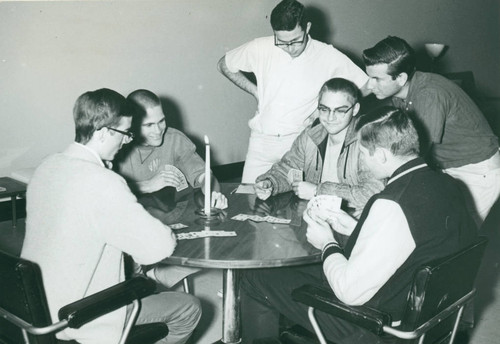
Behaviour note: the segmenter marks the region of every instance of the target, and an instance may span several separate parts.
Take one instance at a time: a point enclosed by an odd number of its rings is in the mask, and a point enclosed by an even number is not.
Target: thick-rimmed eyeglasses
[[[329,116],[332,112],[336,117],[340,118],[344,118],[347,114],[356,104],[357,103],[355,103],[348,107],[344,106],[333,109],[330,109],[330,108],[320,104],[317,108],[318,111],[320,115]]]
[[[298,41],[286,42],[288,43],[282,42],[277,40],[276,35],[274,35],[274,45],[278,47],[287,47],[299,45],[303,43],[306,39],[307,32],[305,30],[303,35],[302,40]]]
[[[134,138],[134,134],[132,132],[119,130],[111,127],[106,127],[110,130],[114,131],[123,135],[126,136],[129,140],[133,140]]]

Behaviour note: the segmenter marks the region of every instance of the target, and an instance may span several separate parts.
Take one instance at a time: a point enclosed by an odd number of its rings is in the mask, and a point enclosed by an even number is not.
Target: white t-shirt
[[[251,129],[267,135],[286,135],[300,132],[306,127],[305,119],[314,112],[317,106],[317,97],[320,89],[324,82],[334,77],[342,77],[351,81],[361,88],[368,79],[365,73],[345,55],[332,46],[310,38],[303,53],[294,59],[287,53],[274,45],[274,36],[269,36],[255,39],[237,48],[226,53],[225,59],[228,69],[232,72],[244,71],[254,73],[257,81],[259,105],[255,116],[249,123]]]
[[[344,140],[347,132],[347,128],[337,135],[334,142],[329,136],[325,153],[325,158],[323,164],[323,168],[321,178],[321,182],[330,182],[339,183],[340,181],[338,177],[337,169],[338,159],[341,153],[342,148],[344,144]]]

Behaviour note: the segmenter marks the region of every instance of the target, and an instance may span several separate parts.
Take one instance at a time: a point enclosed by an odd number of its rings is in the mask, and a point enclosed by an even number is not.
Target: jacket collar
[[[315,144],[315,145],[320,146],[327,138],[328,134],[326,130],[320,122],[318,117],[312,124],[308,131],[308,135]],[[349,124],[344,142],[344,146],[348,146],[357,140],[356,133],[356,125],[358,118],[356,115],[351,121],[351,123]]]
[[[389,184],[409,173],[415,170],[424,168],[428,168],[428,166],[422,158],[419,157],[414,159],[407,162],[394,171],[394,172],[388,181],[387,184]]]

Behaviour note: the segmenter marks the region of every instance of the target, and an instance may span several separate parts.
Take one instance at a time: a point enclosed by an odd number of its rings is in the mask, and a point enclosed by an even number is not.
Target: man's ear
[[[401,72],[396,78],[396,80],[401,87],[403,86],[407,83],[408,79],[408,74],[404,72]]]
[[[360,108],[360,104],[359,102],[355,104],[353,108],[353,117],[356,116],[359,112]]]
[[[384,148],[380,147],[376,147],[374,152],[374,156],[377,160],[379,163],[384,164],[387,162],[387,155],[388,151]]]
[[[311,22],[307,22],[306,27],[306,34],[309,34],[312,24]]]
[[[95,131],[93,134],[93,138],[94,136],[99,142],[103,142],[106,138],[106,134],[107,135],[109,131],[110,130],[105,127],[104,127],[100,129]]]

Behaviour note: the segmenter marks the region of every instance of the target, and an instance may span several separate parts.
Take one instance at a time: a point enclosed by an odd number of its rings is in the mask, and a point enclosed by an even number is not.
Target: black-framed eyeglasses
[[[105,127],[111,130],[121,134],[125,136],[130,140],[133,140],[134,138],[134,134],[132,132],[119,130],[115,128],[109,127]]]
[[[349,111],[357,104],[355,103],[350,106],[346,108],[346,106],[340,107],[334,109],[330,109],[330,108],[323,105],[322,104],[318,105],[317,110],[319,111],[320,115],[324,115],[328,116],[332,113],[336,114],[334,115],[340,118],[344,118]]]
[[[276,35],[274,35],[274,45],[278,47],[288,47],[298,45],[303,43],[305,42],[307,33],[305,29],[302,39],[303,40],[298,41],[286,42],[288,43],[278,41],[276,37]]]

